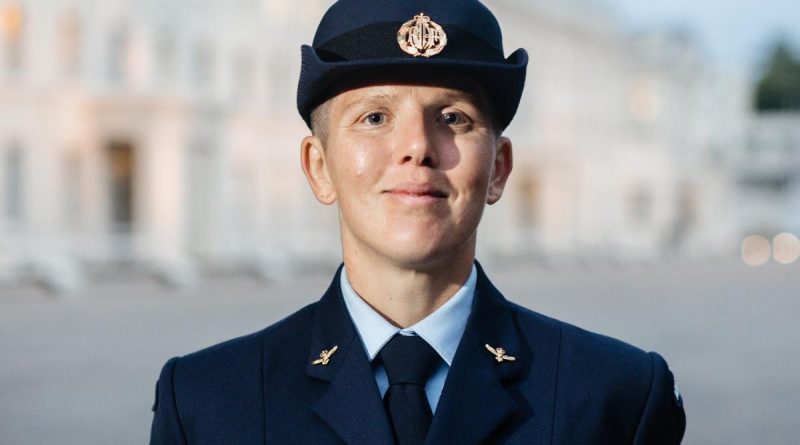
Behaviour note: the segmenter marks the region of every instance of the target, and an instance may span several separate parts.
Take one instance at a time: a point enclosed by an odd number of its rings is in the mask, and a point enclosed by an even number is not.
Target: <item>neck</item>
[[[362,299],[391,323],[401,328],[407,328],[428,316],[450,299],[463,285],[471,272],[474,260],[474,242],[460,255],[452,256],[433,265],[418,266],[394,264],[377,260],[362,253],[350,253],[344,248],[344,262],[350,284]]]

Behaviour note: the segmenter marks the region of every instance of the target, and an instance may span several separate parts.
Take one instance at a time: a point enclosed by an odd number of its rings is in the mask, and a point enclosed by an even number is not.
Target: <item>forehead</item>
[[[363,103],[378,104],[385,102],[389,105],[398,104],[404,97],[412,97],[424,104],[442,105],[453,104],[470,104],[478,108],[482,108],[481,101],[477,94],[470,91],[445,86],[421,84],[383,84],[364,86],[348,90],[341,93],[334,98],[337,108],[346,108]]]
[[[407,93],[412,89],[424,92],[431,97],[447,101],[468,101],[486,113],[491,112],[489,99],[485,89],[480,83],[461,73],[447,70],[433,70],[397,71],[374,70],[356,74],[341,82],[333,89],[328,97],[339,102],[345,102],[385,98],[389,99]]]

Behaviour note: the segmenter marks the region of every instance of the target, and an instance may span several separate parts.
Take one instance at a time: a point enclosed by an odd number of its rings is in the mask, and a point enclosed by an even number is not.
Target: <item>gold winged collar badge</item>
[[[498,363],[505,361],[514,361],[517,359],[512,356],[506,355],[506,351],[501,347],[494,348],[488,344],[484,345],[488,351],[493,354],[495,359]]]
[[[320,358],[313,361],[311,365],[320,365],[320,364],[324,366],[328,364],[332,355],[335,353],[339,346],[335,345],[334,347],[329,350],[323,350],[320,354]]]

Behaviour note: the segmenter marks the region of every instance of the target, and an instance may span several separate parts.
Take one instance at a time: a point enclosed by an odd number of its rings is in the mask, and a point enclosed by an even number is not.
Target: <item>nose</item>
[[[409,116],[405,119],[399,127],[399,137],[394,152],[395,163],[402,164],[410,163],[415,165],[436,168],[439,162],[437,155],[433,131],[433,126],[428,123],[422,111]]]

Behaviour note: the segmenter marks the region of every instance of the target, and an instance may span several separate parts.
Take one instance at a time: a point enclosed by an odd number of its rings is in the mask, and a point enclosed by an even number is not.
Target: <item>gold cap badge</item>
[[[494,348],[488,344],[484,345],[488,351],[493,354],[496,361],[498,362],[509,361],[513,361],[517,359],[515,357],[506,355],[506,351],[500,347]]]
[[[447,36],[442,27],[421,12],[411,20],[403,24],[398,32],[397,36],[398,44],[403,51],[415,57],[419,56],[426,57],[430,57],[438,54],[443,50],[447,43]]]

